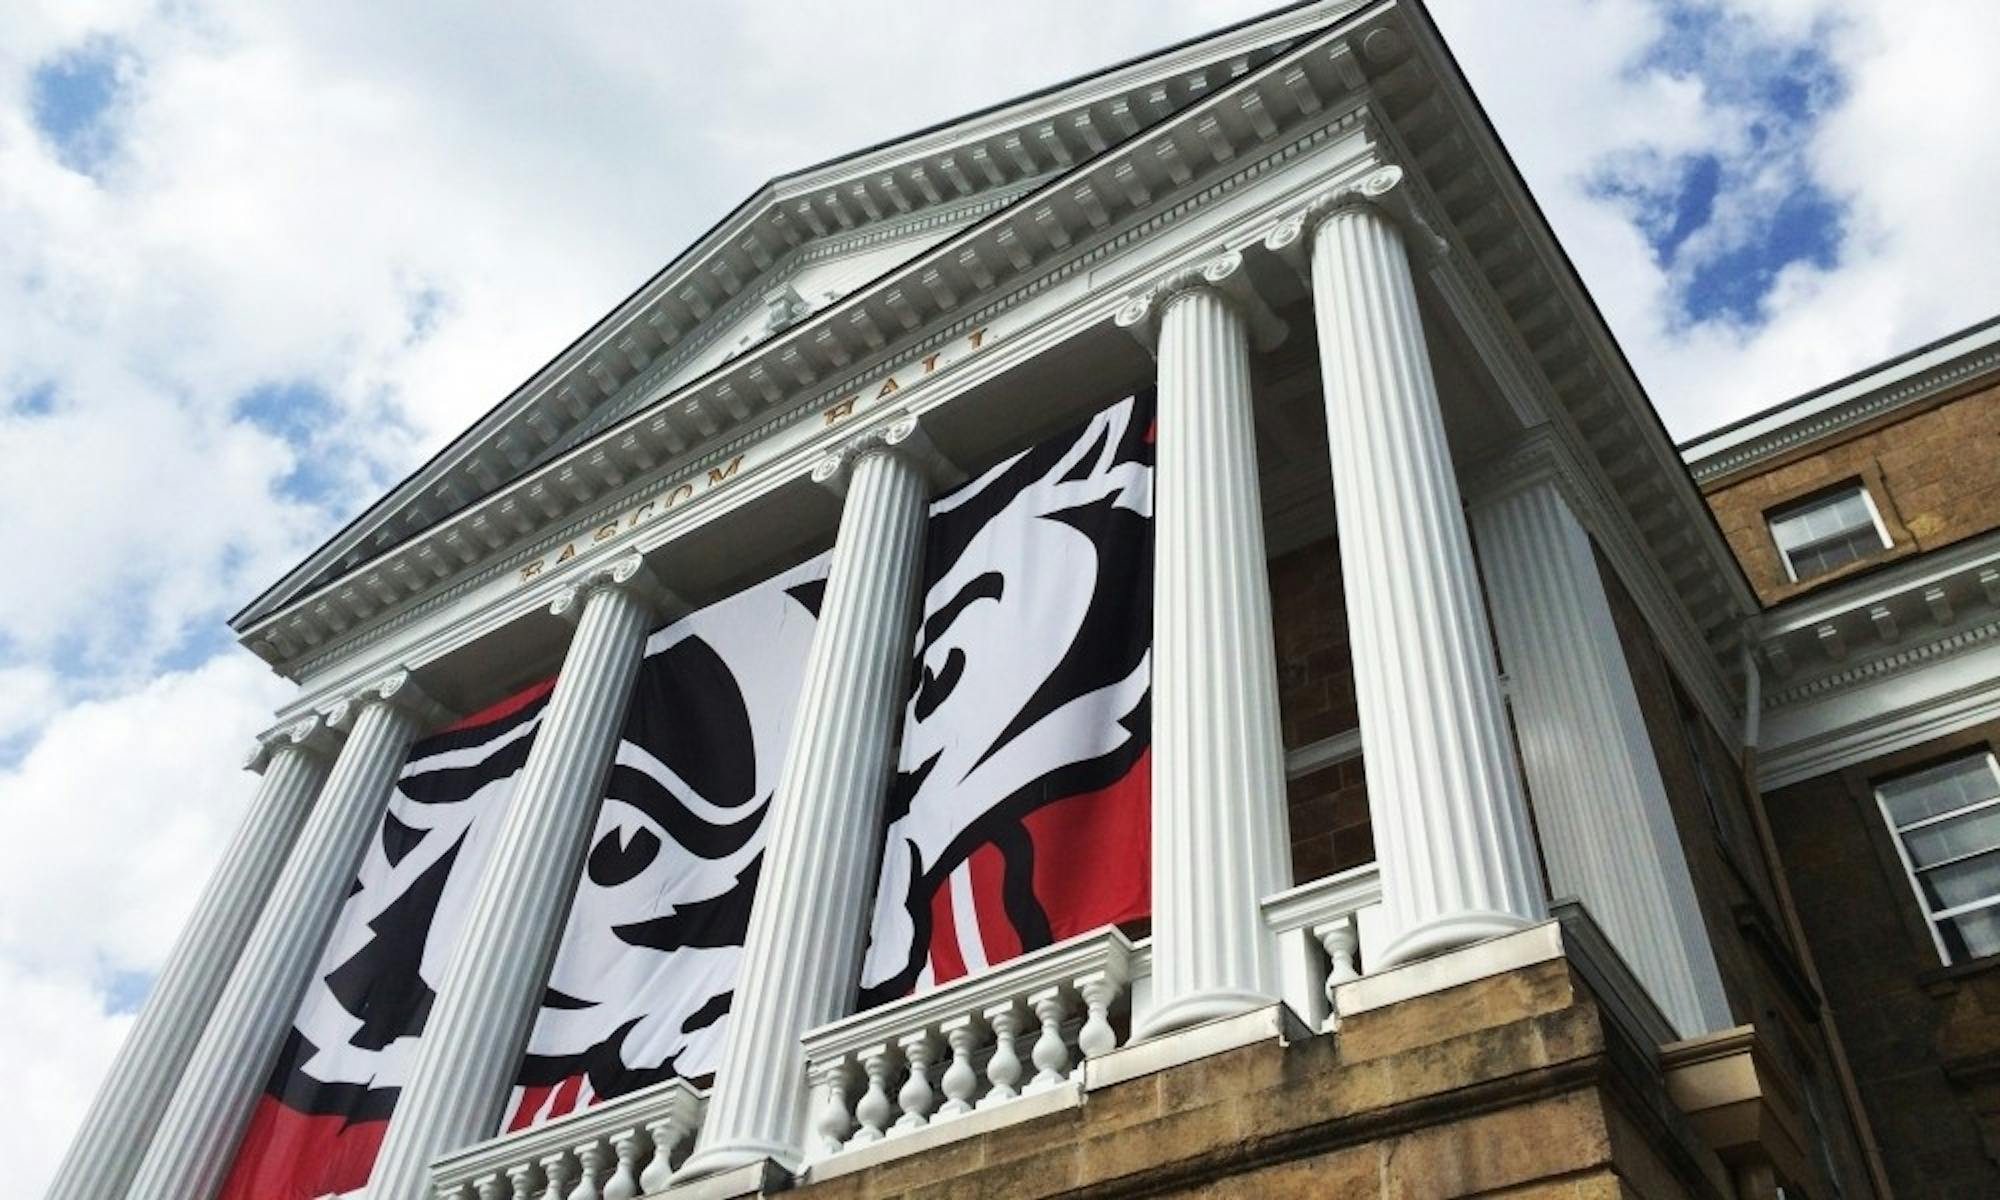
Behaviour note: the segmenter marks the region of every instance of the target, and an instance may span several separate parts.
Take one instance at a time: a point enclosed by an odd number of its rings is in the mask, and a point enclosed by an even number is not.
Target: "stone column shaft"
[[[1156,549],[1153,670],[1152,888],[1154,1005],[1139,1033],[1149,1036],[1277,1002],[1276,947],[1264,924],[1260,901],[1289,882],[1282,756],[1268,582],[1251,406],[1249,297],[1222,291],[1243,286],[1241,257],[1231,252],[1170,281],[1120,314],[1120,322],[1157,321],[1158,419],[1155,488]]]
[[[547,982],[598,812],[654,610],[651,581],[635,554],[567,589],[555,602],[557,615],[577,615],[577,627],[551,696],[424,1028],[408,1084],[402,1089],[367,1192],[375,1200],[428,1200],[430,1163],[439,1155],[496,1135]]]
[[[262,764],[263,780],[256,796],[153,985],[147,1001],[104,1078],[53,1181],[47,1200],[95,1200],[122,1195],[222,992],[328,772],[331,758],[322,720],[315,715],[258,746],[250,765]]]
[[[1535,853],[1502,708],[1493,651],[1402,236],[1395,221],[1376,203],[1399,183],[1401,170],[1387,166],[1305,223],[1324,385],[1347,616],[1366,760],[1372,830],[1381,872],[1388,939],[1373,967],[1392,965],[1519,928],[1546,913]]]
[[[1510,672],[1512,709],[1553,895],[1579,898],[1679,1032],[1689,1037],[1732,1024],[1674,818],[1591,543],[1553,479],[1545,476],[1507,492],[1475,507],[1473,517],[1503,661]]]
[[[353,726],[292,853],[269,893],[265,906],[125,1194],[132,1200],[210,1200],[221,1184],[303,996],[370,836],[379,828],[397,774],[428,713],[405,674],[399,673],[334,709],[332,724]]]
[[[687,1179],[769,1160],[794,1173],[802,1164],[809,1080],[799,1038],[806,1030],[847,1014],[855,996],[895,736],[899,723],[915,619],[928,483],[909,455],[890,448],[917,432],[912,418],[864,437],[851,469],[826,592],[801,688],[797,720],[767,821],[764,867],[752,911],[724,1049],[695,1152],[680,1173]],[[845,467],[843,459],[823,462],[814,475],[824,483]]]

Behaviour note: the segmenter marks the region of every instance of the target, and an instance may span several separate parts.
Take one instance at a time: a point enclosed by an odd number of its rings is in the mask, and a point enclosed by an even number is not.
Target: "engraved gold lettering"
[[[593,542],[601,542],[615,537],[618,531],[618,524],[614,521],[598,528],[593,536]]]
[[[938,362],[941,356],[941,352],[934,352],[924,357],[922,361],[924,374],[928,375],[936,370]]]
[[[824,410],[824,425],[831,425],[852,415],[859,396],[851,396]]]
[[[545,560],[538,560],[523,566],[520,573],[523,582],[533,579],[541,573],[545,564]]]
[[[690,483],[684,483],[676,488],[667,498],[666,505],[670,508],[693,497],[694,493],[694,486]]]
[[[555,560],[558,565],[573,559],[576,555],[576,548],[574,543],[568,543],[564,547]]]
[[[719,468],[711,467],[707,472],[708,486],[712,488],[725,482],[736,474],[743,459],[743,455],[737,455],[729,463],[726,468]]]
[[[980,348],[988,331],[988,327],[982,327],[971,332],[968,336],[970,347],[975,350]]]
[[[632,513],[628,521],[628,528],[634,527],[651,516],[656,506],[654,501],[648,500]]]
[[[878,399],[892,394],[899,389],[899,384],[893,375],[886,378],[877,394]]]

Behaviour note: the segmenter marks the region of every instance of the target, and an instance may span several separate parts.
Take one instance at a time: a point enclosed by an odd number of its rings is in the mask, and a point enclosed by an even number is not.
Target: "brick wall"
[[[1283,735],[1287,750],[1295,750],[1358,727],[1337,542],[1329,537],[1277,558],[1269,565]],[[1288,813],[1294,883],[1304,883],[1374,859],[1362,760],[1332,764],[1288,781]]]
[[[1943,968],[1872,794],[1872,780],[1956,751],[2000,743],[2000,723],[1993,723],[1846,770],[1801,782],[1767,794],[1766,804],[1788,881],[1891,1177],[1899,1196],[2000,1196],[2000,1172],[1993,1153],[2000,1144],[2000,958]]]
[[[2000,527],[2000,383],[1832,443],[1754,474],[1730,476],[1706,488],[1708,500],[1754,589],[1767,605],[1887,561],[1930,550]],[[1764,516],[1773,508],[1850,479],[1867,486],[1894,544],[1881,554],[1801,583],[1790,583]]]

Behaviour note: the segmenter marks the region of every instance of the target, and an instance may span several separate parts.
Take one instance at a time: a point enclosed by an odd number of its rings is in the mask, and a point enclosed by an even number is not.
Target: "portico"
[[[220,995],[202,1036],[148,1009],[116,1070],[130,1101],[93,1115],[52,1195],[212,1196],[400,758],[419,734],[554,671],[559,680],[429,1016],[366,1193],[375,1199],[737,1195],[796,1179],[819,1181],[1082,1102],[1087,1092],[1247,1046],[1339,1034],[1341,995],[1364,977],[1498,940],[1546,963],[1551,900],[1580,900],[1633,980],[1629,1000],[1656,1041],[1712,1033],[1733,1023],[1622,658],[1603,639],[1611,619],[1596,553],[1651,620],[1698,706],[1731,729],[1740,582],[1631,380],[1419,13],[1388,2],[1313,4],[1001,111],[945,135],[785,181],[672,265],[409,483],[236,618],[244,642],[302,688],[274,721],[266,795],[222,872],[155,1006]],[[864,1013],[854,998],[911,641],[926,505],[942,487],[1123,395],[1157,388],[1151,930],[1090,933]],[[495,1140],[570,903],[645,637],[658,622],[830,546],[832,562],[769,830],[719,1071],[703,1088],[676,1080]],[[1268,562],[1280,552],[1337,554],[1350,660],[1322,671],[1351,679],[1356,725],[1288,745]],[[1372,866],[1295,877],[1287,782],[1356,747],[1365,765]],[[730,337],[782,283],[812,309],[739,346]],[[803,286],[832,248],[877,267],[848,291]],[[330,772],[316,761],[320,721],[349,730]],[[1578,694],[1597,701],[1588,721],[1563,716]],[[1611,842],[1635,856],[1604,871]]]

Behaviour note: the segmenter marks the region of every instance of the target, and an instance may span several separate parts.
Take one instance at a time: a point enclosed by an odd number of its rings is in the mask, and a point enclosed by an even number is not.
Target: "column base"
[[[1366,968],[1371,973],[1383,969],[1434,956],[1459,947],[1517,932],[1540,922],[1546,918],[1531,918],[1503,912],[1476,910],[1433,919],[1406,930],[1395,936]]]
[[[799,1148],[773,1142],[739,1141],[734,1143],[696,1149],[674,1174],[668,1190],[676,1195],[705,1196],[711,1194],[706,1190],[684,1190],[703,1180],[714,1180],[720,1185],[734,1181],[736,1177],[761,1178],[774,1172],[789,1177],[796,1176],[803,1163]],[[725,1187],[712,1193],[717,1196],[736,1195]]]
[[[1152,1011],[1134,1032],[1134,1041],[1149,1039],[1202,1023],[1269,1007],[1280,1002],[1276,996],[1246,990],[1214,989],[1182,997]]]

